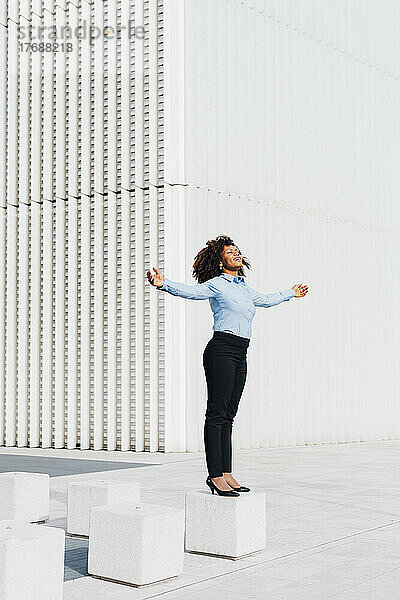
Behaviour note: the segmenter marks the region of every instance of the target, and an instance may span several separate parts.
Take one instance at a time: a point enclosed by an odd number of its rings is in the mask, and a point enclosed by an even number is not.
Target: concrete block
[[[0,473],[0,520],[13,520],[18,523],[23,523],[38,522],[48,520],[49,516],[49,477],[47,474],[16,472],[10,473]]]
[[[90,527],[88,569],[89,574],[138,586],[146,585],[183,574],[184,528],[184,510],[171,507],[152,504],[136,505],[132,504],[120,504],[90,509]]]
[[[262,492],[246,492],[237,497],[221,497],[205,491],[185,493],[185,551],[216,555],[235,559],[266,548],[266,494]]]
[[[62,600],[63,596],[64,561],[65,545],[65,534],[63,530],[39,525],[10,524],[5,527],[3,523],[0,527],[0,600]]]
[[[89,510],[94,507],[126,502],[136,504],[140,503],[140,482],[94,480],[93,481],[77,482],[68,483],[67,518],[67,531],[72,534],[85,536],[89,536]]]

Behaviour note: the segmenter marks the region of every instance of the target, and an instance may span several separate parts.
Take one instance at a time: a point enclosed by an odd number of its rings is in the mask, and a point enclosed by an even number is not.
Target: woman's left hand
[[[300,284],[296,284],[291,288],[295,293],[295,297],[302,297],[306,295],[308,291],[308,286],[304,284],[305,285]]]

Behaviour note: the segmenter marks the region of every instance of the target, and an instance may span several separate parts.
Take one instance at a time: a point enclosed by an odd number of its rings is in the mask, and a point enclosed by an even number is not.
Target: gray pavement
[[[267,493],[267,549],[235,561],[221,558],[185,553],[184,572],[181,576],[143,588],[135,588],[86,576],[87,543],[81,540],[67,540],[66,581],[64,585],[64,600],[91,599],[117,600],[154,598],[200,600],[213,597],[220,599],[241,600],[255,599],[284,600],[400,600],[400,440],[288,448],[241,450],[235,451],[233,472],[239,482]],[[91,478],[130,479],[141,481],[142,501],[184,507],[184,492],[205,489],[206,470],[203,453],[158,454],[136,453],[114,453],[107,458],[106,453],[85,452],[81,458],[147,464],[138,468],[127,468],[103,472],[62,476],[51,479],[51,512],[50,525],[65,527],[66,505],[66,485],[68,481]],[[57,457],[66,451],[36,451],[38,455]],[[0,456],[10,450],[0,450]]]

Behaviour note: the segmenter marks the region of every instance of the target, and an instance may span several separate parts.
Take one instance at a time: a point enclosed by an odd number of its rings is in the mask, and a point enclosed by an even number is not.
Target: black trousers
[[[231,441],[233,420],[237,412],[239,403],[245,384],[247,372],[247,349],[249,345],[249,339],[225,332],[215,331],[203,352],[203,363],[207,384],[207,407],[205,415],[204,436],[205,451],[208,473],[210,477],[222,476],[223,472],[230,473],[232,469],[232,445]]]

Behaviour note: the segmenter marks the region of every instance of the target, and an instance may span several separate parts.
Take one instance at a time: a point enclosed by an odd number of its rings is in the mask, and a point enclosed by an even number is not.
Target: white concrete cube
[[[153,583],[182,574],[183,570],[184,530],[184,510],[171,507],[152,504],[137,505],[133,503],[94,508],[90,512],[90,525],[88,571],[92,575],[140,586]]]
[[[48,520],[49,516],[49,475],[37,473],[11,472],[9,473],[0,473],[0,520],[6,520],[10,519],[23,523],[38,522]]]
[[[85,536],[89,536],[89,510],[94,507],[126,502],[136,504],[140,504],[140,483],[133,481],[117,481],[94,480],[90,481],[81,481],[68,484],[67,515],[67,532],[72,534]]]
[[[6,527],[3,523],[0,527],[0,600],[62,600],[63,596],[65,534],[63,530],[39,525],[10,524]]]
[[[185,551],[216,555],[232,558],[238,558],[266,548],[266,494],[262,492],[246,492],[237,497],[223,497],[203,491],[185,493]]]

